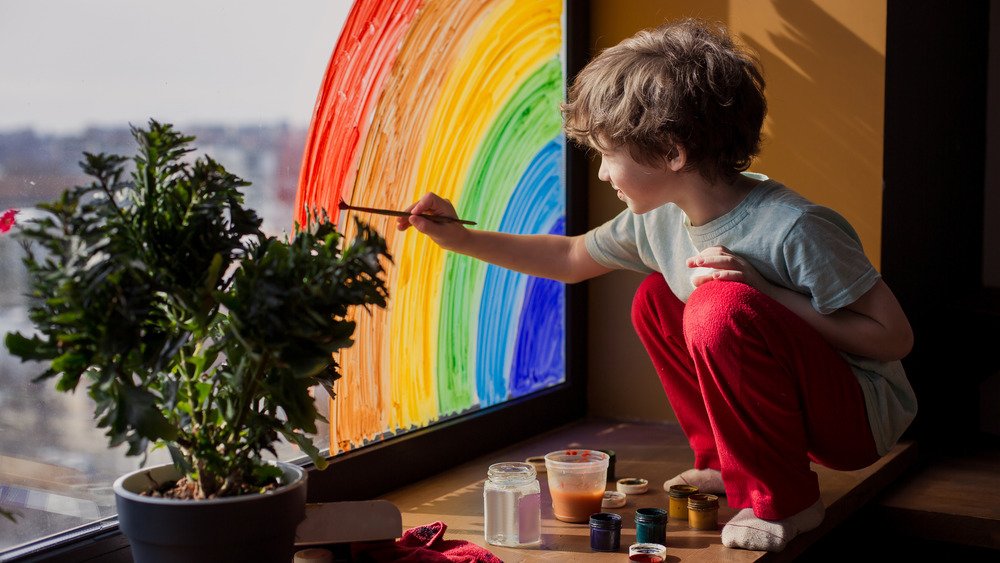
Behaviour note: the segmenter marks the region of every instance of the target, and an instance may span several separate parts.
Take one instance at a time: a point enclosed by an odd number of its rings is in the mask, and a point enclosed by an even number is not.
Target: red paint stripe
[[[399,48],[419,7],[424,0],[357,0],[353,6],[329,61],[317,99],[307,138],[299,180],[295,209],[295,220],[300,224],[305,225],[307,208],[325,208],[333,221],[338,220],[337,204],[354,181],[357,163],[376,105],[399,52]]]

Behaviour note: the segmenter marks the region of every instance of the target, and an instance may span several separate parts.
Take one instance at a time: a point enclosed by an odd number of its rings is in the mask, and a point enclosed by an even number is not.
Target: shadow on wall
[[[859,233],[869,257],[878,268],[881,255],[882,170],[885,55],[862,38],[815,3],[798,0],[772,0],[773,5],[781,21],[768,24],[767,38],[775,50],[751,35],[744,35],[744,40],[759,53],[765,68],[769,110],[763,154],[758,166],[761,171],[781,170],[777,179],[811,200],[834,208],[848,219]],[[872,3],[864,5],[872,17],[881,17],[885,28],[885,3]]]
[[[592,0],[592,36],[595,51],[611,46],[642,29],[687,16],[724,21],[759,54],[764,65],[769,109],[763,153],[753,169],[771,176],[814,201],[835,208],[855,226],[872,261],[878,268],[881,258],[882,167],[885,57],[884,52],[886,1],[854,0],[846,24],[824,10],[822,2],[791,0],[630,0],[625,10],[617,0]],[[650,360],[632,328],[629,314],[632,295],[644,276],[628,272],[616,272],[589,282],[588,410],[591,414],[639,420],[675,421]],[[607,184],[597,179],[597,163],[592,161],[589,177],[589,225],[594,227],[615,216],[623,207]],[[851,30],[854,21],[864,22],[865,30]],[[839,10],[847,9],[831,0],[826,3]],[[866,42],[859,33],[876,37]],[[881,29],[881,38],[870,32]]]

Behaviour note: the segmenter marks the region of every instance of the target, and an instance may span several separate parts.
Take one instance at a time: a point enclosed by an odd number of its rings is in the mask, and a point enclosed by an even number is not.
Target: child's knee
[[[726,334],[739,333],[751,324],[758,313],[759,298],[764,295],[746,284],[736,282],[712,281],[700,286],[693,292],[686,303],[684,315],[684,332],[688,341],[696,344],[703,341],[714,342]]]

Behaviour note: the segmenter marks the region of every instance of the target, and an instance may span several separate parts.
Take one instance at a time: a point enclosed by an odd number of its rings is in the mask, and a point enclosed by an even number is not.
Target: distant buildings
[[[8,505],[19,514],[19,525],[0,527],[0,550],[56,532],[84,524],[115,512],[109,485],[114,476],[138,466],[137,458],[125,458],[123,449],[108,450],[103,434],[89,422],[94,405],[85,393],[64,394],[54,391],[51,385],[32,383],[44,367],[20,362],[0,346],[0,467],[0,503],[12,499],[46,499],[41,503],[20,502]],[[245,192],[247,202],[264,220],[264,231],[274,235],[291,232],[294,201],[307,130],[281,125],[265,126],[179,128],[184,134],[196,136],[194,157],[207,154],[235,174],[252,183]],[[114,129],[94,128],[75,136],[41,135],[29,130],[0,132],[0,212],[12,207],[23,210],[17,217],[20,222],[41,213],[30,208],[39,202],[55,200],[64,189],[92,181],[78,167],[84,152],[120,154],[130,158],[137,150],[128,126]],[[25,267],[20,263],[24,251],[12,236],[0,235],[0,341],[11,330],[29,334],[33,327],[27,315]]]
[[[291,231],[293,206],[306,130],[285,125],[228,127],[212,126],[181,128],[183,134],[195,136],[196,155],[207,154],[222,164],[231,172],[253,183],[246,191],[248,204],[264,218],[266,231],[272,234]],[[136,146],[128,126],[117,128],[91,128],[79,135],[71,136],[40,135],[30,130],[0,132],[0,209],[29,207],[38,202],[53,199],[66,188],[89,181],[78,166],[84,152],[97,153],[103,152],[130,156],[135,154]]]

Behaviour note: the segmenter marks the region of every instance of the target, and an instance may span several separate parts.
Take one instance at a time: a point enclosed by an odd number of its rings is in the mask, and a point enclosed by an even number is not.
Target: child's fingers
[[[429,192],[406,210],[412,214],[435,215],[457,219],[457,214],[453,206],[449,200],[442,198],[433,192]]]
[[[712,277],[713,279],[721,281],[735,281],[740,282],[745,281],[745,277],[742,271],[736,270],[715,270]]]
[[[418,231],[429,236],[433,239],[437,240],[440,236],[445,236],[457,229],[465,228],[455,223],[444,223],[436,221],[420,215],[411,215],[408,219],[409,223]]]
[[[707,275],[700,275],[692,276],[691,280],[693,285],[697,288],[703,284],[716,279],[710,274]]]
[[[691,281],[695,287],[699,287],[703,284],[712,281],[745,282],[744,276],[742,272],[734,270],[712,270],[711,273],[692,276]]]
[[[428,221],[417,216],[422,215],[437,215],[454,218],[458,218],[454,208],[449,201],[432,192],[428,192],[418,200],[402,210],[412,215],[397,218],[397,230],[404,231],[411,226],[415,227],[420,232],[425,233]],[[420,220],[420,224],[416,223]]]

